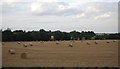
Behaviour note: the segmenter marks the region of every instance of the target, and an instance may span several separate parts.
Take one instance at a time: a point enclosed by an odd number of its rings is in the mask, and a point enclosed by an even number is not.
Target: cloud
[[[60,0],[37,0],[37,2],[58,2]]]
[[[71,2],[119,2],[119,0],[71,0]]]
[[[29,2],[29,4],[27,3],[22,2],[25,0],[4,0],[6,1],[3,1],[7,3],[3,4],[3,15],[4,13],[7,14],[11,14],[11,13],[13,14],[19,11],[20,12],[26,12],[26,10],[29,14],[29,15],[33,14],[31,15],[42,16],[52,16],[50,15],[57,16],[71,16],[71,15],[73,16],[74,14],[74,17],[79,17],[77,18],[85,17],[90,18],[88,17],[92,18],[97,16],[102,13],[109,12],[107,11],[114,12],[114,10],[110,8],[115,8],[116,10],[117,6],[116,8],[116,4],[112,3],[104,3],[99,2],[101,3],[97,2],[83,3],[83,4],[78,2],[76,3],[77,2],[71,3],[60,2],[57,0],[45,0],[47,1],[41,0],[35,0],[35,2],[33,2],[31,1],[33,0],[29,0],[32,2]],[[105,5],[107,4],[107,6]]]
[[[39,13],[43,12],[43,9],[42,4],[38,3],[32,3],[31,6],[31,12],[38,13],[39,11]]]
[[[0,1],[4,3],[11,4],[17,2],[23,2],[21,3],[28,2],[59,2],[59,0],[2,0]]]
[[[104,2],[92,2],[90,3],[85,3],[81,5],[79,5],[81,8],[85,16],[82,18],[91,19],[97,19],[95,20],[102,19],[111,18],[111,16],[112,16],[116,17],[117,15],[117,10],[118,12],[117,7],[118,9],[117,3],[113,2],[108,2],[110,3]],[[79,13],[76,17],[77,18],[81,18],[81,14],[83,13]],[[114,10],[113,11],[113,9],[114,9]]]
[[[4,3],[8,3],[8,4],[16,2],[20,2],[20,0],[0,0]]]
[[[21,0],[21,2],[59,2],[59,0]]]
[[[20,2],[20,0],[1,0],[2,3],[10,6],[15,6],[15,4]]]
[[[86,11],[92,13],[90,12],[95,13],[99,11],[96,7],[91,6],[88,6]]]
[[[68,3],[58,2],[50,2],[52,3],[44,2],[40,2],[38,3],[32,3],[30,8],[32,9],[30,9],[33,14],[38,15],[51,15],[60,16],[64,16],[65,14],[65,16],[77,14],[83,11],[79,9],[79,10],[70,6]]]
[[[42,2],[43,0],[41,2],[37,2],[38,1],[37,0],[31,0],[31,2],[11,2],[11,4],[5,3],[4,4],[2,7],[3,21],[3,27],[4,29],[8,27],[16,29],[20,28],[21,29],[34,30],[42,28],[49,29],[47,30],[51,29],[55,30],[58,29],[67,31],[75,29],[76,31],[76,29],[80,31],[83,30],[94,30],[98,32],[112,31],[116,31],[117,23],[117,3],[111,2],[98,2],[80,3],[74,3],[72,2],[70,3],[66,1],[67,2],[58,2],[52,1],[46,2]],[[27,0],[19,0],[22,1],[29,1]],[[102,29],[105,28],[106,28],[106,30]],[[13,5],[14,3],[14,6],[10,6]],[[103,26],[104,23],[104,28]]]
[[[58,9],[59,11],[63,11],[67,10],[71,8],[68,4],[60,4],[62,5],[58,5]]]
[[[110,12],[106,12],[108,13],[105,13],[101,15],[95,17],[96,20],[101,19],[112,17],[111,16],[112,13]]]
[[[86,14],[85,13],[82,13],[75,16],[78,18],[85,17]]]

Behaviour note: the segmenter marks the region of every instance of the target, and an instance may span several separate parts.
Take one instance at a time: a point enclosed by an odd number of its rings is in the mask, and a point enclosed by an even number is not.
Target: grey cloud
[[[86,15],[86,18],[92,18],[92,19],[97,16],[102,15],[106,13],[111,12],[112,14],[111,15],[115,17],[119,14],[117,13],[118,9],[117,11],[118,7],[117,2],[89,2],[91,3],[87,3],[83,5],[84,7],[82,8],[95,7],[98,11],[97,12],[93,12],[89,13],[88,11],[84,11]]]
[[[3,2],[2,7],[2,12],[3,16],[6,15],[21,15],[28,12],[29,8],[28,5],[29,7],[29,3],[19,2],[15,3],[17,2],[10,4],[5,4],[7,3],[4,4]]]
[[[4,6],[3,12],[4,10],[3,17],[3,27],[4,29],[8,27],[10,27],[12,29],[21,29],[30,30],[34,30],[42,28],[49,30],[49,29],[54,30],[58,29],[67,31],[74,30],[80,30],[78,31],[85,30],[94,30],[96,32],[116,32],[117,30],[117,10],[116,4],[118,3],[100,3],[87,3],[83,5],[80,5],[76,7],[71,7],[64,10],[60,11],[58,11],[58,6],[61,5],[67,6],[69,7],[69,3],[61,3],[55,2],[53,3],[44,3],[43,5],[44,11],[42,12],[33,12],[31,13],[30,9],[30,5],[33,3],[20,3],[13,7],[11,7],[8,5],[4,5],[3,8]],[[101,15],[102,15],[107,12],[111,12],[113,13],[111,17],[109,19],[101,20],[94,20],[94,17]],[[100,11],[96,12],[92,12],[86,11],[86,8],[90,6],[94,6]],[[85,17],[83,18],[73,18],[77,15],[82,13],[85,13]]]
[[[53,15],[64,16],[65,15],[66,16],[71,15],[75,15],[79,13],[84,12],[80,9],[72,8],[71,7],[69,8],[63,9],[65,10],[60,10],[58,9],[60,5],[64,6],[69,7],[69,4],[68,3],[58,2],[54,2],[52,3],[42,3],[43,12],[36,12],[38,13],[34,12],[36,13],[33,12],[33,14],[38,15],[43,15],[41,16],[46,15]],[[38,9],[40,9],[39,7]]]
[[[43,12],[39,12],[39,10],[36,14],[36,12],[31,13],[34,15],[39,16],[52,16],[50,15],[57,16],[69,16],[73,15],[74,17],[83,13],[85,14],[85,16],[81,18],[93,19],[97,16],[103,15],[104,14],[108,12],[111,12],[112,13],[111,16],[117,16],[117,11],[118,5],[117,7],[117,2],[92,2],[86,3],[81,5],[81,4],[76,7],[70,7],[69,3],[60,2],[56,2],[48,3],[44,2],[46,3],[42,3]],[[94,7],[99,11],[97,12],[90,12],[87,10],[85,10],[89,7]],[[58,6],[60,6],[61,5],[66,6],[71,8],[68,8],[61,11],[59,9],[58,11]]]

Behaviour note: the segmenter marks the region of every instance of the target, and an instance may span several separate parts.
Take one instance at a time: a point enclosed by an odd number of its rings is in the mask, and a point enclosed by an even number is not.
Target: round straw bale
[[[34,46],[32,45],[34,44],[30,43],[29,42],[30,46]]]
[[[116,40],[113,40],[113,42],[116,42]]]
[[[3,43],[2,41],[2,45],[5,45],[4,41]]]
[[[25,47],[27,47],[27,44],[22,45]]]
[[[9,51],[8,52],[13,55],[15,55],[15,50],[13,49],[9,49]]]
[[[108,41],[106,41],[106,43],[111,43]]]
[[[56,41],[57,46],[59,43],[59,41]]]
[[[21,44],[21,42],[16,42],[19,44]]]
[[[21,58],[23,59],[27,59],[27,52],[23,52],[25,53],[21,53]]]
[[[73,47],[73,44],[69,44],[69,47]]]
[[[95,40],[95,44],[98,44],[97,40],[96,42]]]
[[[43,41],[40,41],[40,43],[43,43]]]
[[[88,43],[87,41],[87,45],[90,45],[89,41]]]

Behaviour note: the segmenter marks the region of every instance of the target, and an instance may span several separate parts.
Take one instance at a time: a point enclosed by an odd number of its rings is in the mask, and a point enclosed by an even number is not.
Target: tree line
[[[59,40],[57,41],[62,40],[96,40],[111,39],[119,39],[119,36],[120,34],[116,33],[112,34],[96,35],[93,31],[84,31],[80,32],[76,31],[66,32],[59,31],[61,30],[54,31],[48,30],[50,31],[46,31],[43,29],[38,30],[40,31],[29,31],[19,30],[11,31],[11,29],[5,29],[7,30],[2,31],[4,30],[1,30],[2,34],[2,41],[48,41],[52,40],[51,37],[52,35],[54,38],[54,40]]]

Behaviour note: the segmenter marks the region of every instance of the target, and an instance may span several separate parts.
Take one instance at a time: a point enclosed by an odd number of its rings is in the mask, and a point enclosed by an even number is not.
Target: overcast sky
[[[0,7],[2,12],[0,14],[1,15],[0,18],[2,18],[2,27],[3,29],[10,28],[13,30],[19,30],[17,29],[28,30],[37,30],[41,29],[50,30],[56,30],[67,31],[67,32],[75,30],[80,31],[87,30],[91,30],[97,32],[107,32],[109,33],[114,32],[118,32],[118,1],[120,0],[105,0],[107,1],[101,0],[0,0],[3,2],[0,2]]]

